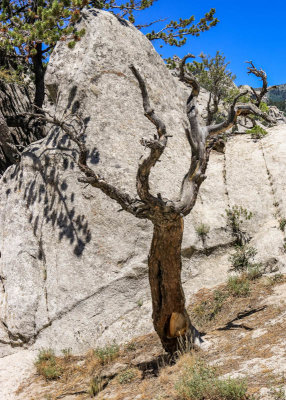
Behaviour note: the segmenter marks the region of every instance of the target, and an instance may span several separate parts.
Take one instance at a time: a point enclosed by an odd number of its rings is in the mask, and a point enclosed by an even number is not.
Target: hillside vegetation
[[[278,86],[274,89],[271,89],[268,94],[268,101],[269,105],[273,105],[275,106],[286,114],[286,84],[282,84],[280,85],[276,85]]]

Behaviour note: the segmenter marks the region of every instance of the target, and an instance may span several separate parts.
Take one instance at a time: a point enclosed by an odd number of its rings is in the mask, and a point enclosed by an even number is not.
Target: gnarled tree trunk
[[[192,327],[185,306],[185,298],[181,282],[181,269],[182,265],[181,258],[181,246],[183,234],[184,223],[182,217],[178,217],[175,221],[163,221],[154,225],[153,237],[148,261],[149,271],[149,280],[151,289],[153,312],[153,324],[165,350],[170,353],[173,353],[177,350],[178,342],[177,338],[183,334],[187,334]]]

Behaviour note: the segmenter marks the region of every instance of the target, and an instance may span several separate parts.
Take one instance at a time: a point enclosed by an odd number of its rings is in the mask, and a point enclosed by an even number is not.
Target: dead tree
[[[199,84],[190,74],[185,72],[185,62],[192,55],[187,55],[180,63],[180,79],[188,84],[191,88],[191,93],[187,102],[187,115],[189,122],[189,128],[186,133],[192,155],[189,168],[182,182],[180,196],[175,200],[165,200],[159,193],[155,195],[150,191],[149,178],[151,170],[159,160],[167,145],[168,139],[167,129],[164,123],[151,106],[145,83],[139,71],[132,65],[131,70],[138,82],[141,92],[145,115],[156,128],[158,134],[151,140],[141,139],[141,144],[149,150],[148,154],[140,160],[137,172],[136,184],[138,197],[134,198],[108,182],[87,165],[87,149],[82,139],[84,129],[83,125],[81,132],[69,123],[60,121],[54,117],[49,119],[41,114],[38,118],[57,125],[79,146],[79,156],[77,162],[80,170],[84,175],[77,180],[100,190],[120,205],[122,209],[141,219],[149,219],[153,225],[153,236],[148,261],[153,311],[153,324],[165,350],[172,354],[177,350],[180,336],[185,335],[193,342],[197,332],[192,325],[185,306],[185,299],[181,281],[181,248],[184,226],[184,217],[190,213],[196,202],[200,186],[206,178],[205,174],[211,149],[214,144],[218,139],[218,135],[232,127],[239,115],[253,113],[273,122],[270,116],[263,114],[254,104],[237,104],[238,98],[246,93],[238,95],[231,106],[227,120],[219,124],[211,126],[202,126],[199,121],[199,114],[196,103],[200,90]]]
[[[277,87],[278,86],[274,86],[268,87],[267,75],[266,72],[261,69],[257,69],[254,65],[252,61],[248,61],[249,66],[247,67],[248,71],[248,74],[253,74],[257,77],[261,79],[262,83],[262,87],[261,90],[255,90],[252,86],[251,89],[254,95],[255,100],[255,104],[258,108],[259,107],[263,98],[267,93],[268,91]]]

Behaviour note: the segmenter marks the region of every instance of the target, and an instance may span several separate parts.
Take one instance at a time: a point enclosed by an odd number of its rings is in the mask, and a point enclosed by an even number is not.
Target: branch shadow
[[[234,322],[238,321],[244,318],[259,312],[262,311],[263,311],[268,307],[265,305],[258,308],[256,308],[244,311],[240,313],[233,319],[225,324],[226,325],[217,329],[217,330],[221,331],[237,329],[244,329],[250,331],[254,329],[254,328],[248,326],[242,323],[240,324],[234,324]]]
[[[53,128],[46,141],[45,146],[35,144],[31,146],[22,153],[22,159],[29,159],[28,163],[33,171],[32,178],[27,180],[27,174],[24,174],[24,167],[23,162],[15,166],[14,170],[9,177],[10,186],[6,191],[7,201],[12,192],[23,193],[23,198],[26,208],[30,211],[29,222],[32,226],[34,235],[41,241],[43,224],[50,224],[54,229],[58,231],[58,241],[66,240],[73,247],[73,251],[77,258],[81,256],[86,246],[91,240],[92,237],[87,218],[84,214],[78,213],[76,209],[76,193],[69,186],[66,178],[61,177],[63,171],[70,171],[75,174],[75,185],[77,181],[75,171],[76,159],[78,152],[67,135],[62,135],[58,128]],[[98,150],[95,147],[88,155],[89,162],[94,165],[99,163],[100,159]],[[5,176],[4,182],[8,180]],[[57,165],[62,165],[58,169]]]

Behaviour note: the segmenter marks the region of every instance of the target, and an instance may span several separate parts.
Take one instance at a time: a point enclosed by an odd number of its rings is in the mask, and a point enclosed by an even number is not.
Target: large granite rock
[[[122,342],[152,329],[150,296],[147,273],[147,256],[152,234],[151,223],[119,211],[119,206],[96,189],[78,183],[79,174],[74,158],[78,149],[54,127],[49,135],[26,149],[19,165],[8,168],[2,179],[0,189],[0,346],[2,356],[24,348],[52,347],[57,351],[70,346],[75,353],[114,340]],[[154,135],[154,126],[144,117],[140,89],[128,66],[133,63],[138,67],[146,81],[152,104],[166,124],[171,135],[167,149],[151,175],[151,187],[154,193],[173,198],[178,195],[181,181],[188,167],[191,155],[184,129],[187,125],[185,105],[189,90],[174,78],[148,40],[130,24],[102,11],[89,10],[84,12],[80,23],[87,33],[72,51],[63,43],[58,44],[50,60],[46,80],[58,117],[76,112],[82,115],[87,125],[86,136],[90,165],[108,180],[134,195],[137,163],[144,150],[138,141],[142,138]],[[284,233],[279,229],[279,219],[286,216],[284,208],[286,183],[285,174],[281,174],[281,163],[285,163],[285,127],[281,125],[278,130],[274,127],[268,137],[255,143],[248,137],[240,136],[227,142],[226,154],[212,152],[207,173],[208,177],[201,188],[197,204],[191,215],[186,218],[183,248],[183,281],[187,299],[200,288],[214,286],[226,279],[234,239],[225,217],[225,209],[235,204],[248,208],[255,216],[245,226],[252,238],[252,242],[259,250],[257,257],[264,262],[271,260],[283,269],[286,261],[283,246]],[[203,242],[196,232],[196,227],[202,223],[208,224],[211,229]]]

